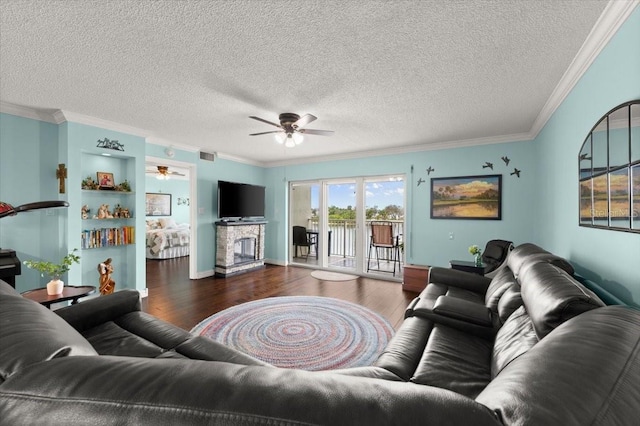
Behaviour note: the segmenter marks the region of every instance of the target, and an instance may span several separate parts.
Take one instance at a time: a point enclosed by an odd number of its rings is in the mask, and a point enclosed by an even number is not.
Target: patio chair
[[[306,262],[311,251],[311,247],[314,246],[317,254],[317,240],[315,235],[308,235],[307,230],[304,226],[293,226],[293,244],[295,248],[295,256],[293,257],[298,257],[298,247],[306,247],[307,249],[305,259]]]
[[[400,272],[401,265],[400,248],[400,235],[393,235],[393,223],[388,221],[374,221],[370,222],[371,230],[370,244],[367,259],[367,272],[372,270],[371,265],[372,251],[374,251],[378,269],[372,269],[379,272],[392,272],[395,277],[396,270],[396,262],[398,265],[398,272]],[[385,249],[385,256],[382,260],[393,261],[393,271],[381,269],[380,264],[380,249]]]

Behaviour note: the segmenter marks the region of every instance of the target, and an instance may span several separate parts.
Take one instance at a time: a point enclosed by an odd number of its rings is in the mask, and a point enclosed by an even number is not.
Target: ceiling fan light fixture
[[[282,144],[285,142],[286,136],[286,135],[282,133],[278,133],[273,136],[278,144]]]
[[[295,147],[296,145],[296,144],[291,133],[288,133],[286,139],[285,146],[289,148]]]
[[[303,135],[299,133],[293,133],[292,137],[296,146],[302,143],[304,139]]]

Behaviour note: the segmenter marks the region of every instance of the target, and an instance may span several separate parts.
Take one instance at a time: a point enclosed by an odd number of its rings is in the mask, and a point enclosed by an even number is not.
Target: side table
[[[468,272],[484,276],[485,265],[476,266],[475,262],[469,261],[455,260],[451,260],[450,263],[451,268],[457,270]]]
[[[94,293],[96,290],[96,286],[64,286],[62,294],[52,295],[48,295],[46,287],[27,291],[22,293],[22,296],[41,304],[49,308],[52,304],[61,302],[71,300],[71,304],[77,304],[79,299]]]
[[[429,266],[425,266],[412,264],[405,264],[403,270],[404,268],[403,283],[403,290],[408,291],[419,293],[426,287],[428,279]]]

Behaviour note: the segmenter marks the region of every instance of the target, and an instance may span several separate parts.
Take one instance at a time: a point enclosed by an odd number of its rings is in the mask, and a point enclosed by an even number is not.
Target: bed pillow
[[[162,218],[164,219],[159,219],[160,227],[164,229],[173,229],[177,228],[177,225],[174,219],[170,218]]]

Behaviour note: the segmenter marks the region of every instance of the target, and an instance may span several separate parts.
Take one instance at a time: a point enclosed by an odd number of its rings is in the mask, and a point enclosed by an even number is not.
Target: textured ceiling
[[[0,6],[0,101],[43,110],[61,110],[142,129],[146,135],[181,146],[192,146],[266,164],[321,156],[357,153],[480,138],[527,134],[608,3],[604,0],[345,1],[253,1],[160,1],[132,0],[71,1],[3,0]],[[247,134],[275,129],[248,117],[252,114],[277,123],[279,112],[312,113],[319,119],[308,127],[336,131],[333,137],[307,136],[303,144],[290,150],[276,144],[270,135],[251,137]]]

